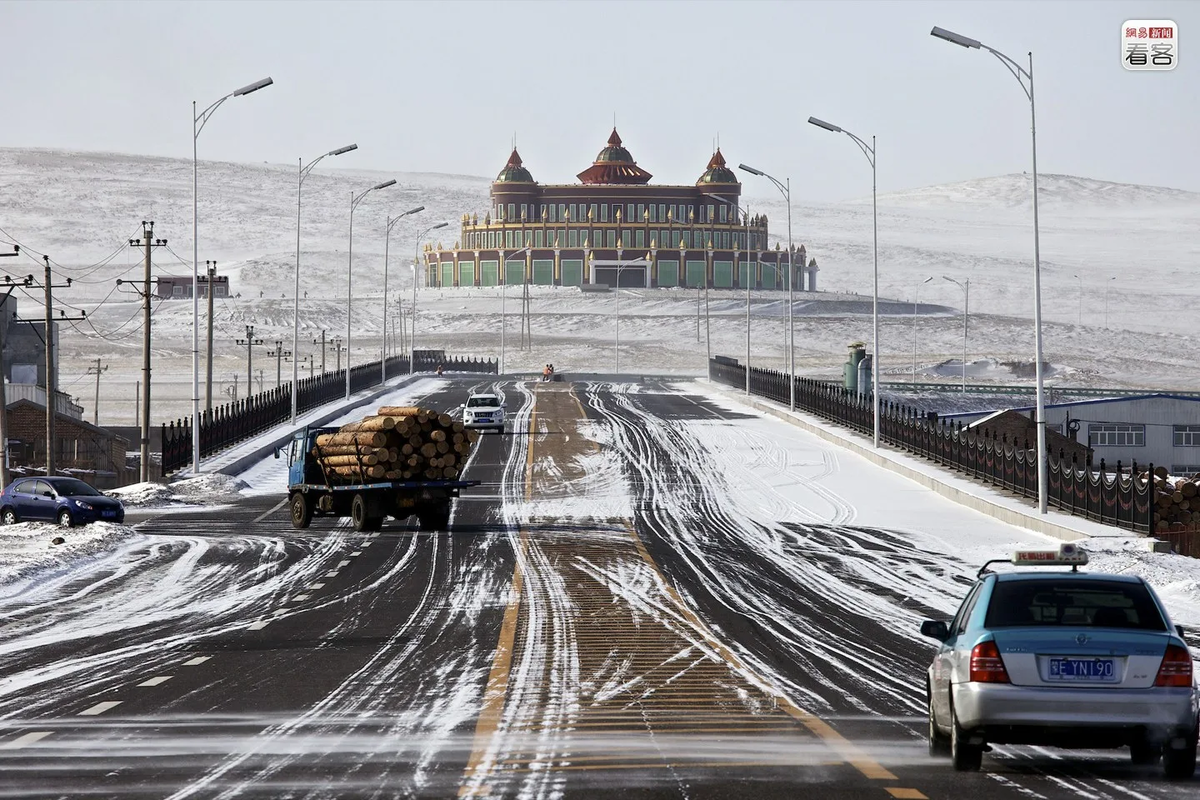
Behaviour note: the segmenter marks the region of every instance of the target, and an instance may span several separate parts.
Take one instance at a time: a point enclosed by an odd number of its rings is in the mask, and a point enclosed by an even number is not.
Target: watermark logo
[[[1128,20],[1122,24],[1121,55],[1124,69],[1137,71],[1146,70],[1169,70],[1174,69],[1178,61],[1179,35],[1178,26],[1173,20]]]

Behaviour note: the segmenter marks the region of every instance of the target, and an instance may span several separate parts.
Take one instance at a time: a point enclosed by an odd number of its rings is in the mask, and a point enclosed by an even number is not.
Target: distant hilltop
[[[1053,207],[1132,208],[1136,207],[1149,208],[1156,206],[1200,206],[1200,193],[1170,188],[1112,182],[1061,174],[1038,174],[1039,203]],[[1032,173],[1015,173],[881,194],[879,198],[882,205],[932,208],[967,205],[977,207],[1018,208],[1031,205]]]

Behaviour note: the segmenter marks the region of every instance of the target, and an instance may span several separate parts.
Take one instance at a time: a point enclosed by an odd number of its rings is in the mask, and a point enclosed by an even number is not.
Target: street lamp
[[[206,123],[220,106],[229,98],[247,95],[273,84],[273,79],[267,77],[239,89],[217,100],[198,115],[196,101],[193,101],[193,312],[193,391],[192,406],[193,474],[200,474],[200,411],[199,382],[199,301],[198,242],[198,138]]]
[[[615,287],[615,327],[614,350],[614,373],[619,375],[619,328],[620,318],[619,314],[620,282],[620,276],[623,268],[637,266],[645,267],[648,275],[653,260],[648,252],[644,259],[637,259],[627,262],[623,261],[622,256],[624,248],[618,239]]]
[[[506,344],[506,312],[507,276],[507,264],[511,259],[502,248],[500,251],[501,261],[502,306],[501,347],[499,371],[500,376],[504,374],[504,367]],[[513,252],[512,256],[531,253],[533,246],[527,246]]]
[[[746,356],[745,379],[745,394],[750,395],[751,326],[751,287],[753,283],[752,270],[750,259],[751,248],[750,243],[750,215],[748,209],[744,209],[735,202],[719,196],[706,194],[705,197],[713,199],[733,207],[742,214],[745,227],[746,272]],[[737,252],[736,241],[734,251],[736,257]]]
[[[302,158],[298,160],[299,164],[297,199],[297,237],[294,296],[293,343],[292,353],[299,353],[298,327],[300,288],[300,260],[301,192],[304,179],[323,158],[330,156],[337,156],[357,149],[357,144],[352,144],[327,152],[305,165]],[[291,423],[295,425],[298,415],[298,372],[299,366],[298,359],[292,359]]]
[[[943,276],[944,279],[958,286],[964,291],[963,338],[962,379],[962,391],[965,395],[966,383],[967,345],[968,329],[969,307],[969,278],[965,279],[965,284],[947,276]]]
[[[793,311],[794,307],[793,296],[794,273],[791,226],[790,177],[783,183],[762,171],[739,163],[739,168],[753,175],[765,177],[772,182],[785,198],[787,205],[788,233],[788,349],[789,391],[789,408],[794,411],[796,407],[795,396],[794,330],[793,319]],[[776,274],[778,270],[778,263],[776,263]]]
[[[808,122],[818,127],[834,133],[844,133],[856,143],[865,155],[872,169],[873,248],[872,336],[873,342],[872,372],[873,398],[873,446],[877,449],[879,445],[881,404],[880,403],[880,356],[878,306],[878,281],[879,275],[878,262],[877,213],[877,181],[875,136],[869,146],[858,136],[837,126],[814,117],[810,116]]]
[[[400,214],[396,218],[387,218],[385,233],[385,264],[383,288],[383,302],[382,306],[383,320],[383,330],[381,352],[381,383],[386,382],[387,338],[387,295],[389,250],[390,232],[393,226],[401,219],[424,210],[425,206],[418,206]]]
[[[919,293],[920,286],[933,280],[933,276],[929,276],[923,281],[918,284],[914,296],[913,326],[912,375],[912,380],[915,385],[916,379],[917,345],[917,320]]]
[[[413,273],[413,299],[410,317],[411,333],[409,344],[410,348],[410,372],[415,372],[415,340],[417,293],[417,272],[420,242],[429,232],[449,226],[447,222],[440,222],[427,228],[417,236],[414,250]]]
[[[1078,315],[1077,325],[1082,325],[1083,295],[1083,278],[1077,274],[1073,276],[1079,281]]]
[[[351,395],[351,353],[352,317],[351,313],[352,297],[352,261],[353,221],[354,211],[357,206],[370,192],[395,185],[396,181],[392,179],[369,188],[356,195],[351,191],[349,239],[348,266],[347,328],[345,341],[346,353],[346,383],[345,398],[349,399]]]
[[[1109,287],[1111,286],[1111,282],[1117,280],[1116,275],[1108,279],[1105,283],[1104,305],[1105,309],[1105,320],[1104,324],[1106,329],[1108,328],[1108,297]]]
[[[1043,341],[1041,319],[1040,242],[1039,236],[1036,143],[1036,119],[1032,52],[1028,53],[1029,67],[1027,71],[1006,55],[976,40],[934,26],[930,35],[967,48],[984,49],[996,56],[1019,82],[1030,103],[1033,198],[1034,245],[1034,288],[1036,401],[1037,435],[1038,504],[1040,513],[1047,514],[1048,498],[1048,469],[1046,447],[1046,425],[1044,400]]]

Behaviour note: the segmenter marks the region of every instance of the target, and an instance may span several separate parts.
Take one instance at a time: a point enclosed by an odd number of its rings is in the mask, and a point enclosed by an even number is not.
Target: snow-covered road
[[[0,770],[0,797],[71,793],[95,781],[113,796],[203,797],[583,796],[740,796],[789,797],[801,791],[874,799],[900,788],[928,797],[1183,797],[1191,792],[1129,765],[1125,753],[1060,754],[1036,748],[995,748],[981,776],[959,776],[925,754],[923,674],[933,647],[917,632],[921,619],[952,615],[980,563],[1020,545],[1058,543],[994,521],[789,425],[688,385],[478,383],[505,393],[513,435],[482,437],[466,473],[484,483],[457,503],[451,535],[429,535],[395,521],[374,537],[322,520],[307,532],[292,531],[281,507],[284,462],[269,459],[242,476],[250,486],[233,506],[159,516],[105,550],[0,585]],[[1147,573],[1183,624],[1197,625],[1196,563],[1112,540],[1094,568]],[[423,389],[425,404],[448,409],[460,403],[468,385],[441,381]]]

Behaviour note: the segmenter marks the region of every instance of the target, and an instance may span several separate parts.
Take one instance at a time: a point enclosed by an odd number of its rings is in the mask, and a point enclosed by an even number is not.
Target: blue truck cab
[[[308,528],[315,516],[344,517],[349,516],[355,531],[378,531],[388,516],[401,520],[415,515],[422,530],[448,531],[453,498],[458,497],[461,489],[478,485],[480,481],[468,480],[404,481],[346,479],[324,469],[315,454],[316,439],[319,435],[338,432],[338,428],[322,427],[305,427],[295,433],[288,450],[289,468],[288,492],[293,527],[299,529]]]

